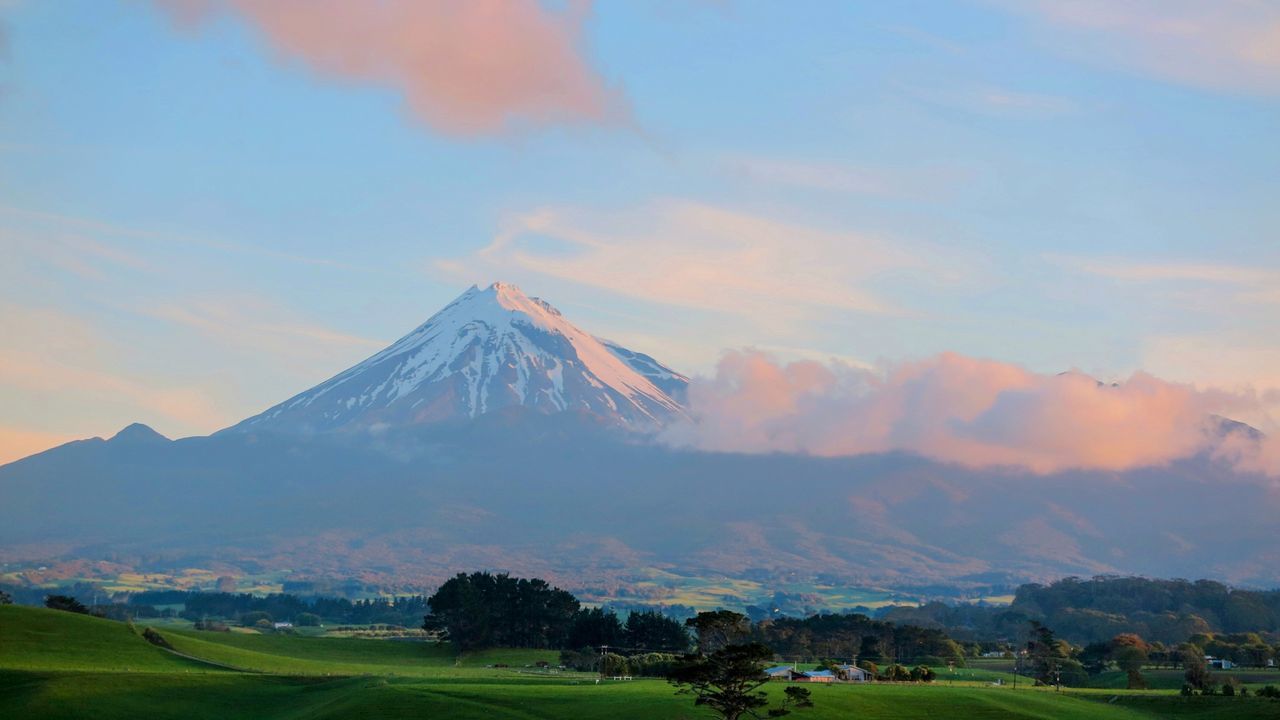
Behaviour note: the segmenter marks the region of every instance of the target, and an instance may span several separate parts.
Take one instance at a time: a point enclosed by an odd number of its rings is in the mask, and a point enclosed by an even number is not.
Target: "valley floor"
[[[361,717],[520,718],[694,718],[711,716],[661,680],[606,681],[598,684],[593,675],[539,671],[526,667],[541,659],[555,661],[557,652],[510,650],[456,656],[448,646],[417,642],[217,633],[161,629],[172,651],[152,645],[141,637],[142,627],[49,610],[0,606],[0,718],[338,718]],[[932,685],[891,684],[812,686],[815,707],[792,715],[797,718],[1066,718],[1205,718],[1280,718],[1280,703],[1256,698],[1181,697],[1172,691],[1071,690],[1060,694],[1044,689],[997,687],[982,679],[946,679]]]

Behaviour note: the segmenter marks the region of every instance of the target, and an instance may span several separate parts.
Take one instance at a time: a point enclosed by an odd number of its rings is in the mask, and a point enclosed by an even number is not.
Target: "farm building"
[[[836,680],[835,674],[829,670],[823,670],[821,671],[810,671],[798,673],[794,680],[796,682],[832,683]]]
[[[867,682],[871,680],[869,673],[863,669],[851,664],[847,664],[837,666],[836,671],[836,675],[839,680],[847,682]]]
[[[781,665],[765,669],[765,673],[772,680],[793,681],[795,677],[801,674],[793,665]]]
[[[1207,665],[1214,669],[1223,670],[1230,669],[1235,666],[1230,660],[1223,658],[1217,658],[1206,655],[1204,659]]]

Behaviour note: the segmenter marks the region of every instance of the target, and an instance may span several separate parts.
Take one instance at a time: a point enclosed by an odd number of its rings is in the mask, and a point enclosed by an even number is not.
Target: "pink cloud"
[[[193,27],[220,10],[231,10],[257,27],[280,57],[299,62],[321,75],[348,81],[392,86],[402,92],[411,113],[432,127],[448,134],[470,136],[496,133],[516,126],[584,122],[598,123],[618,121],[627,115],[622,92],[608,86],[582,55],[582,32],[589,4],[571,1],[564,10],[553,10],[537,0],[378,0],[158,0],[180,26]]]
[[[806,361],[783,364],[758,351],[726,352],[713,377],[696,379],[690,389],[691,419],[666,431],[666,441],[709,450],[744,452],[799,452],[831,456],[902,450],[972,467],[1021,466],[1041,474],[1074,468],[1118,471],[1161,464],[1211,451],[1234,462],[1241,470],[1280,475],[1280,454],[1274,441],[1260,441],[1233,434],[1224,438],[1213,416],[1260,410],[1265,400],[1253,393],[1198,389],[1190,385],[1167,382],[1140,371],[1122,383],[1107,385],[1079,373],[1038,374],[1012,364],[947,353],[879,371]]]

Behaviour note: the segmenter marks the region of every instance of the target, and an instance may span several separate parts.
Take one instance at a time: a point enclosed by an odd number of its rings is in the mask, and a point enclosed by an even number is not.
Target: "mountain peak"
[[[494,282],[483,290],[473,285],[420,326],[385,349],[331,379],[231,428],[235,430],[261,429],[294,432],[365,429],[467,418],[510,407],[522,407],[541,413],[578,412],[606,424],[635,429],[653,429],[683,412],[680,402],[687,379],[648,356],[598,339],[570,323],[550,302],[526,295],[512,283]]]
[[[115,434],[109,441],[115,443],[136,443],[169,442],[170,440],[147,425],[140,423],[132,423]]]

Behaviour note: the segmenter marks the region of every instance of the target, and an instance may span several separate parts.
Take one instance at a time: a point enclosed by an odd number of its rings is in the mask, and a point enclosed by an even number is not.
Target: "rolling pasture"
[[[141,636],[144,627],[49,610],[4,605],[0,610],[0,718],[334,718],[357,717],[542,718],[693,718],[710,716],[662,680],[604,681],[582,673],[541,671],[532,666],[539,660],[556,661],[555,651],[495,650],[458,656],[445,644],[380,640],[221,633],[159,628],[171,651],[152,644]],[[896,684],[813,686],[816,707],[795,713],[796,718],[1065,718],[1280,718],[1280,703],[1254,698],[1183,698],[1171,691],[1128,692],[1104,689],[1057,693],[1043,689],[994,687],[983,677],[944,679],[932,685]]]

